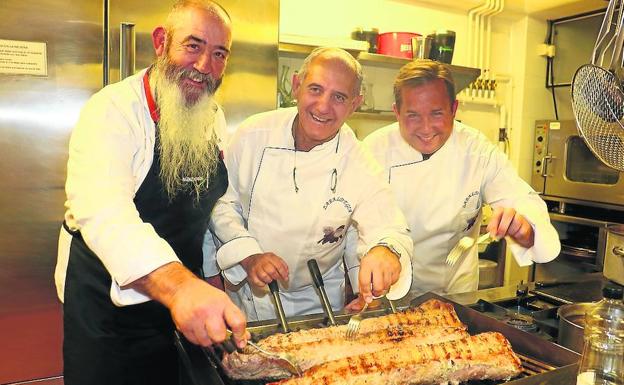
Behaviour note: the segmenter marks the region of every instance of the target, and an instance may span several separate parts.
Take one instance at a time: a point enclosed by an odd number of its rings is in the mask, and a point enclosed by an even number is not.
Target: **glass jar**
[[[622,301],[623,291],[621,287],[607,286],[603,288],[603,299],[587,312],[585,317],[584,346],[579,366],[579,371],[577,379],[577,385],[624,385],[624,305]]]

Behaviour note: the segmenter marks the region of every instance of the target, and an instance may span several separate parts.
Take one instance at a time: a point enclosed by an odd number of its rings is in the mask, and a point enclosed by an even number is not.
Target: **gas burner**
[[[529,296],[519,304],[517,299],[501,301],[495,304],[480,299],[477,303],[471,306],[472,308],[512,327],[538,336],[549,341],[555,341],[557,337],[558,331],[557,306],[553,304],[548,304],[533,296]]]
[[[532,317],[524,315],[517,313],[509,313],[504,317],[503,322],[513,327],[521,330],[527,332],[537,332],[538,327]]]

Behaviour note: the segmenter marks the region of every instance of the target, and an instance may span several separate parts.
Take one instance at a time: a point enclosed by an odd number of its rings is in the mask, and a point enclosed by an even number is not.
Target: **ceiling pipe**
[[[491,56],[492,58],[491,47],[492,34],[491,30],[492,18],[496,15],[502,12],[504,8],[504,0],[496,0],[495,6],[491,13],[487,17],[486,45],[484,54],[485,56],[485,64],[484,66],[487,72],[486,76],[487,80],[491,78]]]
[[[488,8],[488,4],[491,0],[487,0],[484,4],[471,9],[468,13],[468,43],[469,49],[468,54],[469,60],[469,66],[476,67],[478,62],[478,41],[477,43],[478,32],[477,15],[484,10]]]
[[[484,21],[485,21],[484,17],[489,11],[493,5],[494,0],[488,0],[487,5],[478,15],[478,40],[478,46],[477,67],[482,70],[481,77],[483,77],[483,63],[484,41],[484,31],[485,25]]]

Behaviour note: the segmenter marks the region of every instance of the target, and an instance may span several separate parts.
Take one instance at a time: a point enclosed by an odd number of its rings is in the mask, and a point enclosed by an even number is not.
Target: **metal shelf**
[[[344,48],[351,53],[362,65],[366,65],[394,69],[398,69],[409,62],[410,59],[399,58],[386,55],[375,54],[355,49],[351,47]],[[481,73],[481,69],[452,65],[448,65],[455,82],[456,93],[458,93],[479,77]],[[316,46],[313,45],[279,42],[279,54],[285,57],[289,57],[302,58],[309,54]]]
[[[316,48],[321,45],[315,44],[284,42],[279,42],[278,48],[280,56],[296,58],[304,58]],[[328,46],[339,46],[357,58],[359,53],[366,48],[363,44],[366,42],[356,41],[353,40],[354,44],[344,45],[346,44],[324,44]]]
[[[366,65],[374,65],[387,68],[394,68],[398,69],[412,60],[401,58],[365,52],[360,52],[357,57],[361,64]],[[481,69],[452,65],[448,65],[455,83],[455,90],[457,94],[480,76],[481,72]]]

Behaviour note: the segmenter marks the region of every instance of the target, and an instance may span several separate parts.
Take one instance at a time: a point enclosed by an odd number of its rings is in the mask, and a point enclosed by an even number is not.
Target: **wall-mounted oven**
[[[586,201],[590,206],[594,203],[613,205],[624,207],[624,174],[605,165],[593,155],[578,132],[576,124],[574,120],[558,121],[541,120],[536,122],[535,129],[535,138],[531,184],[534,189],[545,196]]]

